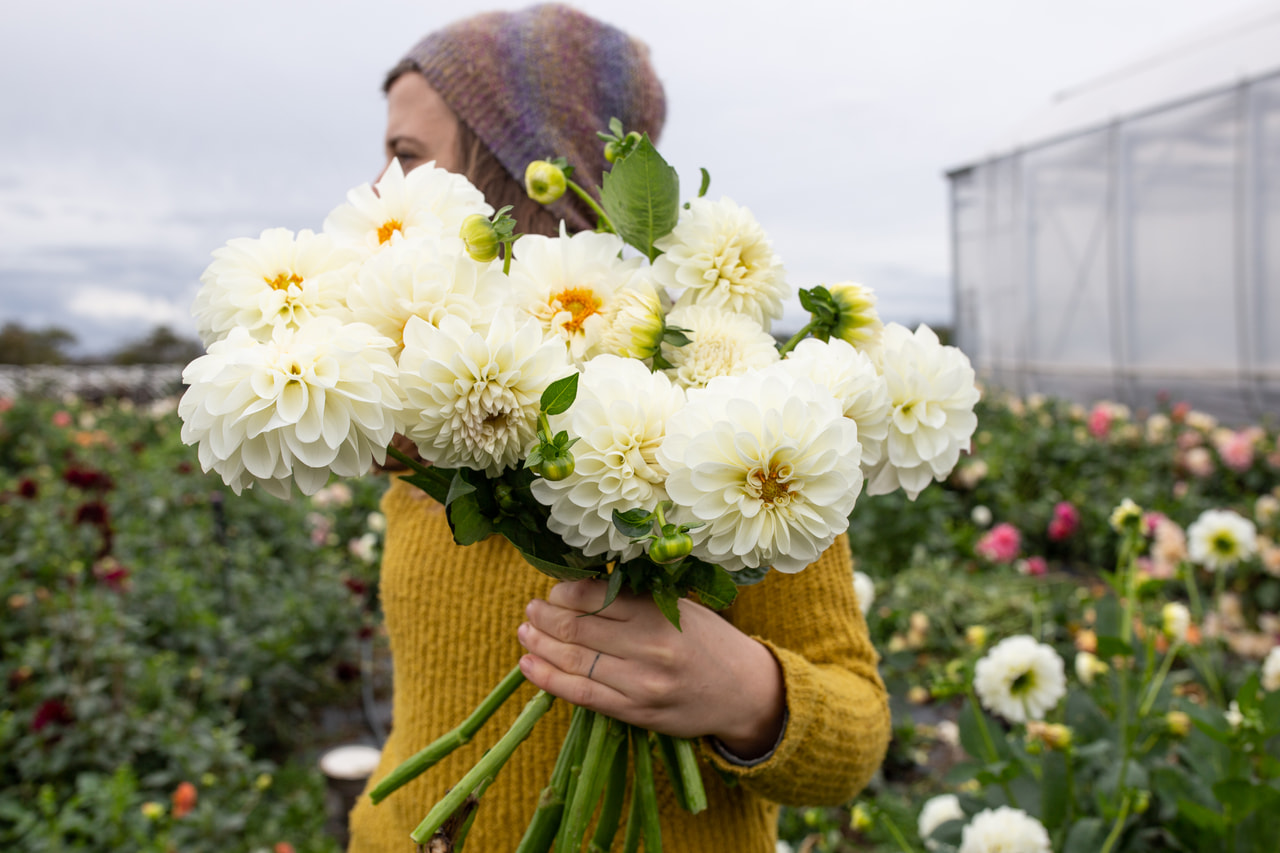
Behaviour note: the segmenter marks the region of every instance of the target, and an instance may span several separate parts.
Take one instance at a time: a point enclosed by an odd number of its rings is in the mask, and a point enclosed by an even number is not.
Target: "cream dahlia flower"
[[[400,403],[395,384],[396,372],[390,341],[363,324],[343,324],[334,317],[320,317],[298,329],[278,328],[270,341],[258,341],[239,327],[186,367],[182,379],[189,386],[179,404],[183,442],[197,444],[203,470],[216,470],[236,493],[258,481],[270,494],[287,498],[291,479],[310,496],[324,487],[331,473],[346,477],[363,475],[373,463],[385,461],[385,447],[395,433]]]
[[[1205,510],[1187,529],[1189,559],[1211,571],[1227,570],[1242,560],[1247,560],[1257,552],[1257,533],[1253,523],[1230,510]]]
[[[354,285],[347,294],[347,306],[352,320],[367,323],[395,342],[397,357],[403,345],[403,333],[410,317],[416,316],[437,327],[444,316],[456,316],[473,327],[482,327],[497,310],[504,298],[507,282],[499,266],[477,263],[455,243],[423,237],[396,242],[361,265]]]
[[[752,317],[768,332],[772,320],[782,317],[782,303],[790,294],[782,262],[775,254],[765,233],[748,209],[726,198],[718,201],[695,198],[682,213],[678,223],[670,233],[653,244],[663,252],[653,263],[654,276],[665,286],[684,290],[677,302],[677,307],[694,304],[711,306]]]
[[[666,485],[671,500],[705,525],[693,531],[694,555],[732,571],[767,566],[792,574],[812,563],[848,527],[848,518],[862,485],[856,425],[844,416],[832,396],[814,383],[772,371],[715,379],[705,388],[690,394],[688,403],[667,422],[667,436],[658,451],[657,460],[669,473]]]
[[[1066,692],[1064,662],[1052,647],[1038,642],[1028,635],[1018,635],[1001,640],[975,666],[974,687],[984,707],[1014,722],[1043,719],[1046,712],[1054,707]]]
[[[891,323],[883,331],[879,366],[888,386],[892,410],[886,452],[867,472],[867,490],[870,495],[887,494],[901,487],[912,500],[932,481],[945,479],[958,461],[960,453],[967,447],[977,424],[974,408],[979,398],[974,372],[967,357],[955,347],[943,346],[930,328],[922,324],[914,333],[899,324]]]
[[[591,232],[567,235],[562,223],[560,238],[550,238],[538,235],[526,235],[515,244],[510,274],[511,303],[537,318],[546,332],[562,341],[575,364],[581,365],[589,358],[599,354],[601,340],[608,327],[607,317],[614,309],[614,301],[629,284],[644,262],[641,258],[619,259],[624,243],[617,235]]]
[[[632,284],[617,291],[613,300],[601,313],[605,321],[596,348],[599,354],[610,354],[633,359],[648,359],[658,352],[664,332],[664,294],[645,279],[638,276]]]
[[[1264,690],[1269,692],[1280,691],[1280,645],[1272,648],[1267,655],[1261,669],[1261,684]]]
[[[835,337],[824,343],[814,338],[809,338],[800,342],[777,368],[807,378],[829,389],[842,406],[845,417],[852,419],[857,424],[859,441],[863,445],[861,464],[865,475],[880,462],[890,426],[890,418],[894,408],[889,397],[888,385],[871,358],[844,340]]]
[[[592,359],[583,369],[574,403],[566,413],[550,420],[553,431],[565,430],[579,440],[572,448],[575,462],[574,472],[562,481],[534,480],[531,489],[536,499],[550,508],[549,528],[588,556],[608,552],[610,558],[632,559],[643,551],[643,543],[634,544],[612,524],[612,511],[639,508],[651,511],[668,496],[663,484],[668,474],[657,461],[657,450],[665,434],[666,422],[685,404],[685,392],[661,373],[652,373],[641,361],[605,355]]]
[[[407,403],[404,434],[415,442],[424,460],[443,467],[483,470],[492,477],[516,465],[535,445],[540,396],[549,384],[571,372],[562,344],[544,338],[540,325],[531,319],[518,320],[512,311],[499,312],[484,332],[477,331],[457,316],[444,316],[437,327],[416,316],[410,318],[404,332],[404,348],[400,356],[400,384]]]
[[[853,582],[856,597],[859,608],[865,619],[874,602],[876,595],[874,582],[869,576],[860,571],[855,571]]]
[[[205,347],[226,336],[235,327],[243,327],[259,340],[268,340],[276,326],[298,327],[314,317],[340,313],[346,288],[354,277],[359,254],[338,247],[329,236],[304,230],[296,234],[286,228],[265,229],[258,238],[235,238],[213,253],[214,259],[204,272],[192,311]]]
[[[918,818],[918,833],[928,850],[934,851],[939,850],[941,846],[939,842],[930,839],[931,834],[943,824],[953,820],[962,820],[966,818],[957,796],[953,794],[942,794],[934,797],[927,801],[923,807]]]
[[[1161,623],[1162,631],[1168,638],[1180,641],[1185,640],[1191,624],[1191,615],[1187,606],[1179,602],[1168,602],[1163,606],[1161,614]]]
[[[322,229],[341,245],[357,249],[367,256],[400,239],[422,236],[443,237],[458,240],[462,222],[471,214],[492,215],[493,210],[485,201],[483,195],[466,178],[428,164],[404,174],[398,160],[393,160],[374,188],[366,183],[347,192],[347,201],[330,212]]]
[[[978,812],[963,830],[959,853],[1052,853],[1051,843],[1047,830],[1040,822],[1023,811],[1006,806]]]
[[[691,342],[678,347],[663,343],[662,356],[673,366],[667,371],[675,382],[686,388],[701,388],[717,377],[738,375],[774,364],[780,359],[775,340],[751,318],[709,306],[694,305],[673,310],[668,318],[669,324],[685,329]]]

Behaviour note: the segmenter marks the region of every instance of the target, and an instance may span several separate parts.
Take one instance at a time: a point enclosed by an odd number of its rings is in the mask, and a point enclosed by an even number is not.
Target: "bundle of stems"
[[[638,728],[576,705],[556,763],[516,853],[601,853],[612,850],[621,828],[624,853],[638,852],[642,838],[647,853],[661,853],[662,843],[656,796],[653,754],[658,753],[680,806],[695,814],[706,808],[707,801],[692,742]],[[455,853],[461,851],[483,795],[507,761],[555,701],[553,696],[541,690],[523,708],[510,728],[428,813],[410,837],[433,853]],[[525,680],[518,667],[513,669],[464,721],[397,767],[369,794],[375,805],[472,739]],[[597,819],[589,840],[587,835],[593,816]],[[626,826],[621,820],[626,806]]]

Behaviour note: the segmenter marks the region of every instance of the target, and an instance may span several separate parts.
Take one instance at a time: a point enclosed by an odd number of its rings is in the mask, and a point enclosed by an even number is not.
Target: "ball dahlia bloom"
[[[1040,822],[1023,811],[1005,805],[994,809],[988,809],[978,813],[963,830],[959,853],[1034,853],[1052,853],[1051,843],[1047,830]]]
[[[1038,642],[1028,635],[1018,635],[1001,640],[975,666],[974,688],[985,708],[1013,722],[1039,720],[1062,699],[1066,691],[1065,670],[1063,660],[1052,647]]]
[[[287,498],[291,480],[310,496],[325,486],[331,474],[350,478],[364,474],[374,461],[385,461],[385,447],[395,433],[401,405],[395,383],[396,367],[390,352],[391,342],[364,324],[343,324],[334,317],[319,317],[297,329],[278,327],[269,341],[257,341],[244,328],[237,328],[185,368],[182,381],[189,386],[179,403],[183,442],[197,445],[202,469],[217,471],[236,494],[256,482],[276,497]]]
[[[670,324],[688,330],[689,343],[676,347],[664,343],[661,348],[663,356],[672,366],[667,372],[675,382],[687,389],[703,387],[717,377],[736,376],[777,363],[780,357],[773,338],[753,319],[711,306],[694,305],[672,311],[668,319]]]
[[[1006,522],[997,525],[981,537],[975,546],[975,552],[978,556],[995,563],[1005,564],[1013,562],[1020,552],[1021,544],[1020,534],[1016,527]]]
[[[339,244],[357,250],[364,256],[370,255],[399,240],[423,236],[460,240],[459,234],[464,219],[473,214],[491,216],[493,211],[480,192],[466,178],[431,165],[424,165],[405,174],[398,160],[393,160],[375,187],[365,184],[348,191],[346,202],[329,213],[322,229]]]
[[[827,391],[811,382],[770,370],[738,377],[719,378],[689,396],[688,404],[668,421],[666,435],[656,459],[669,473],[666,486],[672,500],[705,526],[693,530],[694,555],[732,571],[767,566],[792,574],[808,566],[848,527],[848,518],[862,485],[857,428]]]
[[[340,313],[346,289],[353,278],[360,255],[338,246],[329,236],[305,230],[296,233],[284,228],[265,229],[258,238],[235,238],[213,253],[213,260],[201,276],[201,285],[192,308],[199,334],[206,347],[238,327],[248,330],[256,339],[267,340],[276,326],[298,327],[315,317]]]
[[[928,850],[935,851],[942,848],[938,841],[931,840],[930,836],[943,824],[953,820],[962,820],[966,818],[957,796],[953,794],[944,794],[933,797],[925,803],[918,818],[918,833]]]
[[[774,252],[766,234],[749,210],[726,198],[715,201],[703,198],[691,201],[672,231],[654,243],[663,253],[653,263],[653,272],[660,285],[683,291],[675,305],[706,305],[751,317],[767,331],[772,321],[782,316],[782,303],[790,294],[781,260]]]
[[[661,373],[653,373],[638,360],[602,355],[587,363],[581,375],[575,402],[565,414],[551,418],[552,430],[564,429],[580,440],[573,446],[574,472],[558,482],[537,478],[530,487],[536,499],[551,509],[547,527],[588,556],[604,553],[626,560],[641,554],[644,543],[633,543],[612,524],[612,511],[639,508],[651,511],[668,496],[664,484],[668,473],[657,460],[657,451],[665,435],[666,422],[685,404],[685,392]]]
[[[1253,523],[1232,511],[1211,509],[1204,512],[1187,529],[1189,559],[1211,571],[1227,570],[1238,562],[1251,558],[1257,551],[1257,533]]]
[[[562,343],[544,338],[541,326],[531,318],[518,319],[513,311],[502,311],[486,329],[477,330],[456,316],[444,316],[437,327],[416,316],[410,318],[404,333],[405,344],[399,360],[399,379],[406,405],[404,434],[414,442],[425,460],[443,467],[482,470],[492,477],[520,463],[536,443],[540,396],[550,383],[567,375],[571,370]]]
[[[886,452],[880,461],[867,472],[867,490],[870,495],[887,494],[901,487],[913,500],[931,481],[945,479],[958,462],[961,451],[966,449],[977,424],[974,408],[979,398],[974,372],[967,357],[955,347],[943,346],[931,329],[922,324],[914,334],[898,323],[886,324],[882,337],[880,370],[887,382],[892,409]]]
[[[1070,538],[1078,528],[1080,521],[1080,513],[1071,502],[1061,501],[1054,505],[1051,519],[1048,526],[1047,534],[1050,541],[1058,542]]]

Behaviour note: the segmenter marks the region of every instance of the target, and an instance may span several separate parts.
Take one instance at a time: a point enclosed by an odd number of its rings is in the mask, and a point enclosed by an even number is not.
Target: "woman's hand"
[[[679,602],[682,631],[675,630],[650,598],[622,594],[602,612],[594,613],[604,602],[606,586],[601,580],[558,583],[545,600],[535,599],[525,608],[528,619],[518,630],[519,641],[530,653],[521,658],[520,667],[528,680],[560,698],[641,727],[679,737],[715,736],[736,756],[749,760],[767,753],[777,740],[784,718],[785,700],[781,669],[768,649],[707,608],[684,598]]]

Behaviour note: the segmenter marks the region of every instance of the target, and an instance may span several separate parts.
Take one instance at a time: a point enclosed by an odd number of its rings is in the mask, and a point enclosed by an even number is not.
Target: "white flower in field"
[[[628,286],[643,263],[642,258],[619,259],[624,243],[614,234],[583,232],[568,236],[562,223],[561,236],[554,238],[527,234],[514,245],[510,273],[511,303],[538,319],[546,333],[562,341],[574,362],[579,365],[598,353],[601,339],[608,327],[607,317],[614,308],[614,299]]]
[[[710,306],[751,317],[767,331],[772,321],[782,316],[782,301],[790,295],[782,262],[774,253],[768,238],[749,210],[726,198],[718,201],[696,199],[682,212],[678,223],[670,233],[655,242],[655,247],[663,251],[653,264],[654,276],[666,287],[683,289],[676,307],[695,304]]]
[[[867,490],[870,495],[887,494],[900,487],[913,500],[931,481],[945,479],[958,462],[961,451],[966,449],[977,424],[974,408],[979,398],[974,372],[967,357],[955,347],[943,346],[930,328],[922,324],[915,333],[896,323],[886,325],[881,338],[880,369],[887,382],[892,409],[886,452],[867,472]]]
[[[396,430],[400,401],[395,385],[396,367],[390,352],[391,342],[363,324],[342,324],[334,317],[320,317],[298,329],[278,328],[270,341],[255,341],[246,329],[237,328],[185,368],[182,379],[189,387],[179,403],[183,442],[198,444],[200,462],[205,471],[216,470],[236,493],[258,481],[272,495],[287,497],[291,479],[309,496],[324,488],[331,473],[346,477],[363,475],[374,461],[385,461],[385,448]]]
[[[1263,689],[1270,692],[1280,690],[1280,646],[1275,646],[1270,651],[1265,659],[1261,669],[1261,682]]]
[[[865,474],[880,462],[890,426],[890,418],[894,408],[890,400],[888,385],[870,357],[842,339],[832,337],[827,343],[809,337],[799,343],[777,368],[807,378],[829,389],[841,405],[845,416],[857,423],[859,440],[862,445],[861,465]]]
[[[1229,704],[1228,708],[1223,712],[1224,719],[1232,730],[1238,730],[1244,722],[1244,717],[1236,700],[1232,700]]]
[[[322,229],[341,245],[352,247],[367,256],[401,239],[423,236],[451,238],[460,241],[459,233],[464,219],[473,214],[491,215],[494,211],[485,201],[483,195],[464,177],[430,165],[424,165],[404,174],[398,160],[393,160],[375,187],[365,184],[347,192],[347,201],[330,212]]]
[[[1109,518],[1109,523],[1113,530],[1119,533],[1123,533],[1129,530],[1137,530],[1142,523],[1143,509],[1130,498],[1126,497],[1114,508]]]
[[[530,317],[518,320],[512,311],[500,311],[483,334],[456,316],[444,316],[437,327],[416,316],[410,318],[404,332],[405,345],[400,357],[400,383],[406,402],[404,434],[415,443],[424,459],[441,467],[484,470],[492,477],[517,464],[535,445],[540,396],[549,384],[571,372],[562,344],[544,338],[540,325]]]
[[[378,536],[371,532],[366,532],[362,536],[351,539],[348,543],[348,549],[351,554],[366,564],[373,563],[376,557],[376,551],[378,543]]]
[[[664,330],[664,296],[647,280],[637,277],[630,285],[619,290],[612,301],[602,312],[605,322],[596,348],[599,354],[610,354],[633,359],[648,359],[658,352]]]
[[[1001,640],[975,666],[974,687],[984,707],[1014,722],[1043,719],[1046,712],[1054,707],[1067,691],[1063,660],[1052,647],[1038,642],[1028,635],[1018,635]]]
[[[918,833],[928,850],[939,850],[941,846],[939,842],[929,839],[933,832],[944,823],[954,820],[963,820],[965,816],[957,796],[953,794],[942,794],[934,797],[927,801],[923,807],[918,818]]]
[[[341,508],[350,505],[353,499],[353,494],[349,484],[339,481],[331,484],[318,491],[312,497],[312,504],[319,509]]]
[[[679,347],[662,344],[662,355],[673,367],[667,371],[675,382],[686,388],[701,388],[717,377],[738,375],[774,364],[779,358],[775,340],[751,318],[712,307],[695,305],[672,311],[668,319],[671,324],[686,330],[691,342]]]
[[[566,430],[579,441],[573,445],[574,472],[561,481],[536,479],[530,487],[536,499],[551,509],[547,527],[589,556],[608,552],[611,557],[632,558],[644,551],[644,543],[634,544],[612,524],[612,510],[652,509],[668,495],[663,485],[667,474],[655,458],[669,418],[685,404],[685,393],[661,373],[653,373],[640,361],[603,354],[587,363],[580,377],[577,395],[568,412],[550,419],[553,431]]]
[[[403,331],[410,317],[417,316],[436,327],[444,316],[457,316],[473,327],[482,327],[496,311],[504,298],[508,283],[500,267],[477,263],[456,243],[424,237],[396,242],[361,265],[346,298],[351,319],[367,323],[397,343],[396,355],[403,346]]]
[[[769,566],[784,572],[798,572],[814,561],[848,527],[848,518],[862,485],[856,425],[845,417],[830,394],[812,382],[769,370],[758,373],[715,379],[706,388],[690,393],[688,403],[667,422],[667,434],[656,459],[669,473],[666,485],[670,498],[705,526],[693,530],[694,555],[732,570]]]
[[[1230,510],[1205,510],[1187,529],[1189,559],[1211,571],[1226,570],[1239,562],[1251,558],[1257,551],[1257,533],[1253,523]]]
[[[1074,666],[1077,677],[1081,683],[1087,687],[1092,686],[1097,675],[1103,674],[1109,670],[1109,666],[1094,654],[1086,651],[1080,651],[1075,655]]]
[[[1191,615],[1189,609],[1184,605],[1178,602],[1167,602],[1162,609],[1162,631],[1168,638],[1176,640],[1185,640],[1191,623]]]
[[[340,312],[345,292],[354,275],[358,254],[338,247],[330,237],[304,230],[296,234],[285,228],[265,229],[258,238],[235,238],[213,253],[213,260],[201,276],[201,285],[192,308],[199,334],[206,346],[226,336],[235,327],[245,328],[261,341],[270,338],[276,326],[298,327],[314,317]]]
[[[366,525],[369,530],[375,533],[385,533],[387,526],[387,521],[385,515],[380,512],[374,511],[369,514],[366,519]]]
[[[1052,853],[1051,843],[1047,830],[1040,822],[1023,811],[1006,806],[978,812],[963,830],[959,853]]]
[[[857,602],[860,610],[865,618],[874,603],[876,595],[875,584],[869,576],[860,571],[855,571],[853,582]]]

